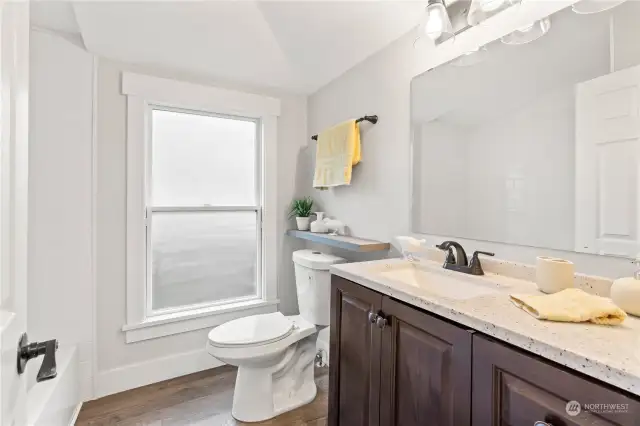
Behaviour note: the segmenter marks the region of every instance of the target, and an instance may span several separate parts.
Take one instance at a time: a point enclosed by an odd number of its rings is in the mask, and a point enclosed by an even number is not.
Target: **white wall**
[[[441,229],[448,235],[467,235],[468,212],[466,207],[468,203],[469,191],[469,172],[468,167],[470,157],[466,129],[442,121],[436,120],[426,124],[414,126],[414,139],[413,156],[422,167],[416,168],[413,177],[413,223],[416,229],[426,230],[431,229]],[[441,202],[435,200],[449,200],[445,208]]]
[[[469,196],[465,207],[468,223],[467,233],[461,235],[476,239],[572,250],[574,246],[574,122],[575,108],[574,87],[570,85],[542,95],[533,102],[510,113],[505,111],[504,117],[481,126],[472,132],[468,141]],[[438,233],[436,227],[431,227],[434,233]]]
[[[638,18],[640,15],[640,2],[634,0],[630,0],[614,10],[613,17],[613,37],[615,41],[613,58],[614,70],[620,70],[633,65],[637,65],[640,61],[640,43],[638,43]]]
[[[291,253],[297,242],[285,238],[284,233],[287,228],[286,211],[291,199],[298,190],[296,184],[299,171],[299,151],[306,134],[306,98],[213,82],[205,79],[164,70],[128,65],[101,58],[98,61],[97,84],[97,326],[97,385],[98,395],[109,393],[146,382],[162,380],[173,374],[183,374],[212,366],[214,361],[204,350],[208,329],[201,330],[128,344],[121,329],[126,319],[125,253],[126,149],[126,98],[121,93],[121,74],[123,70],[203,84],[208,84],[279,97],[282,103],[282,111],[278,123],[278,199],[279,213],[278,234],[280,238],[276,249],[281,256],[278,274],[280,310],[289,314],[297,311]],[[176,364],[194,364],[176,368]]]
[[[413,49],[413,34],[408,34],[358,65],[314,94],[309,99],[309,135],[317,133],[326,127],[352,117],[358,117],[366,113],[380,115],[379,123],[370,127],[363,125],[362,142],[362,163],[356,166],[351,186],[323,192],[315,191],[310,192],[322,205],[324,210],[338,217],[350,226],[354,235],[390,241],[396,235],[410,234],[411,188],[410,151],[410,84],[416,70],[428,69],[428,54]],[[545,253],[561,256],[574,261],[579,272],[616,277],[630,275],[634,268],[627,260],[504,244],[498,244],[462,239],[458,239],[468,251],[480,249],[495,251],[498,257],[534,264],[536,256]],[[306,177],[307,188],[311,187],[314,150],[309,148],[307,160],[308,173]],[[429,244],[443,242],[443,236],[426,236]],[[434,184],[443,184],[444,178]]]
[[[92,352],[92,271],[91,267],[92,131],[93,60],[91,55],[57,35],[39,31],[31,31],[30,115],[29,268],[28,301],[28,329],[30,340],[37,341],[57,338],[62,349],[77,345],[83,394],[90,392]],[[39,368],[39,363],[34,363],[32,368]]]
[[[368,114],[378,114],[379,122],[374,125],[367,123],[361,124],[362,146],[362,162],[354,168],[351,186],[324,191],[312,190],[311,186],[315,152],[315,143],[308,138],[306,187],[326,212],[337,217],[348,225],[354,235],[381,240],[390,240],[393,236],[408,232],[410,216],[410,167],[409,84],[419,61],[426,61],[426,56],[420,57],[413,48],[413,33],[395,42],[358,65],[314,94],[309,99],[309,136],[329,126],[349,118],[356,118]]]

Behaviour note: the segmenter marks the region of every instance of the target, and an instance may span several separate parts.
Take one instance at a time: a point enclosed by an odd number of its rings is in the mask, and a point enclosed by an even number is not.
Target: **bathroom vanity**
[[[534,425],[537,420],[552,425],[640,425],[640,376],[637,365],[640,361],[640,321],[629,317],[621,327],[558,323],[539,321],[510,305],[508,293],[514,291],[531,291],[526,281],[489,273],[487,277],[466,278],[455,272],[437,271],[438,264],[432,261],[425,273],[433,279],[424,285],[409,285],[381,271],[416,267],[398,259],[340,265],[332,268],[330,389],[329,424],[333,426],[391,426]],[[445,286],[454,285],[453,280],[460,279],[461,285],[486,285],[494,281],[498,288],[490,294],[441,297],[437,289],[440,278]],[[630,340],[622,347],[619,343],[633,338],[638,353],[629,355]],[[582,410],[578,413],[567,404],[571,401],[578,401]],[[587,404],[617,404],[608,410]]]

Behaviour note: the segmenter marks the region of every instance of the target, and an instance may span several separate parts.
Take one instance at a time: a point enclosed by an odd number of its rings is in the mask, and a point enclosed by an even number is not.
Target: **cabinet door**
[[[332,275],[330,347],[330,360],[329,426],[377,426],[379,422],[380,347],[381,330],[370,323],[369,312],[378,313],[381,308],[382,296],[378,293],[339,277]]]
[[[568,426],[587,425],[594,426],[617,425],[640,425],[640,402],[607,386],[603,385],[560,367],[484,337],[475,335],[473,345],[473,396],[472,407],[473,426],[511,426],[532,425],[539,420],[555,426]],[[598,412],[590,412],[586,404],[621,404],[606,412],[606,407],[594,407]]]
[[[471,350],[472,334],[465,329],[458,327],[388,298],[384,296],[382,310],[387,319],[387,324],[382,331],[382,342],[380,406],[380,424],[384,426],[464,426],[470,424]]]

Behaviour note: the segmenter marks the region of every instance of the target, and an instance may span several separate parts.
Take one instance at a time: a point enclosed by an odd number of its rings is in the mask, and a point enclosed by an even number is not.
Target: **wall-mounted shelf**
[[[350,236],[340,236],[342,235],[333,236],[328,234],[314,233],[308,231],[288,230],[287,235],[325,245],[358,252],[367,252],[386,251],[390,249],[390,244],[384,242],[359,238]]]

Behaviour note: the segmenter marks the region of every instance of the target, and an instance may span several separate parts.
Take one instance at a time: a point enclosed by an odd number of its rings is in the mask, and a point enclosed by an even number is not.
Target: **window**
[[[259,297],[260,219],[258,165],[258,121],[236,117],[226,117],[152,107],[151,115],[150,172],[147,206],[147,231],[150,238],[147,247],[148,264],[151,270],[147,272],[148,314],[152,315],[169,310],[184,309],[194,305],[211,304]]]
[[[123,72],[122,91],[127,97],[127,321],[123,327],[127,343],[209,327],[243,316],[277,311],[277,300],[276,163],[277,119],[280,109],[279,100],[257,95]]]

